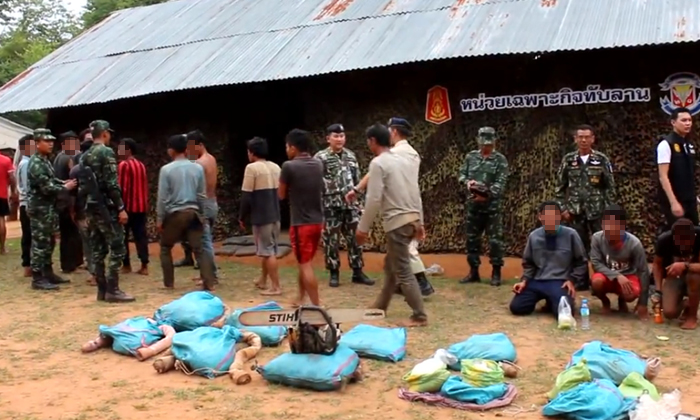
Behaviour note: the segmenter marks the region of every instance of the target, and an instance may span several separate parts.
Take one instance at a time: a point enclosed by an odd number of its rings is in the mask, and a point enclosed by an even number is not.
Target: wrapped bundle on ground
[[[283,341],[287,334],[287,328],[284,326],[244,326],[239,321],[240,314],[244,311],[278,311],[283,309],[280,305],[273,301],[270,301],[250,308],[235,310],[228,316],[226,318],[225,324],[243,330],[249,331],[255,333],[260,337],[263,346],[277,346]]]
[[[342,389],[349,382],[361,379],[360,362],[358,355],[350,348],[342,344],[338,344],[337,349],[332,354],[326,355],[306,353],[284,353],[263,366],[259,366],[257,370],[267,382],[320,391],[330,391]]]
[[[653,380],[658,374],[660,367],[660,360],[656,358],[645,359],[630,351],[615,348],[599,341],[593,341],[586,344],[573,354],[567,368],[572,366],[585,359],[587,367],[591,374],[592,379],[607,379],[618,385],[632,372],[636,372],[645,377],[649,380]]]
[[[461,361],[461,369],[462,379],[467,383],[475,387],[481,388],[504,383],[505,379],[505,374],[503,369],[498,362],[482,359],[466,359]]]
[[[575,387],[582,383],[592,381],[591,373],[589,370],[585,359],[583,359],[563,371],[557,376],[554,387],[546,395],[548,400],[552,400],[558,396],[559,394]]]
[[[344,344],[357,353],[361,357],[385,361],[396,362],[403,360],[406,355],[406,350],[407,336],[405,328],[383,328],[364,324],[360,324],[343,334],[339,342]]]
[[[510,339],[504,333],[493,333],[495,334],[477,335],[473,335],[466,340],[452,345],[446,350],[450,353],[456,356],[458,360],[471,359],[484,359],[498,362],[505,361],[513,363],[516,362],[517,356],[515,347]],[[448,366],[454,370],[458,370],[462,367],[458,364]]]
[[[170,347],[175,331],[171,326],[146,317],[132,317],[113,326],[100,325],[99,330],[99,337],[84,344],[81,349],[83,353],[93,352],[101,348],[111,346],[116,353],[133,356],[142,361],[161,353]]]
[[[170,325],[178,332],[187,331],[191,331],[197,328],[205,326],[220,327],[224,322],[227,309],[222,300],[209,292],[205,291],[195,291],[185,294],[180,298],[162,306],[154,313],[154,319],[162,323],[166,323]]]
[[[542,415],[549,417],[565,418],[573,420],[620,420],[626,418],[629,412],[636,405],[636,400],[632,398],[625,398],[613,382],[607,379],[596,379],[590,382],[583,382],[572,388],[560,393],[542,409]]]
[[[407,390],[411,392],[426,393],[438,392],[451,375],[447,369],[447,365],[437,357],[433,357],[418,364],[408,373],[401,379],[406,385]]]

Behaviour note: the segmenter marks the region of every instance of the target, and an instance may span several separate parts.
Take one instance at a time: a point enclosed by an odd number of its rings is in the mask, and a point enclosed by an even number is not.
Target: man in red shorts
[[[321,238],[324,222],[322,196],[324,187],[323,178],[324,169],[321,161],[313,157],[310,153],[312,141],[308,132],[296,128],[286,135],[286,151],[290,160],[283,163],[281,170],[278,191],[280,200],[289,199],[291,220],[290,225],[290,242],[298,263],[299,275],[298,273],[299,295],[296,304],[301,306],[306,293],[313,305],[320,306],[317,280],[313,271],[312,262]]]
[[[629,312],[627,304],[639,298],[638,308],[643,308],[646,315],[646,302],[648,298],[649,274],[645,250],[640,240],[634,235],[625,230],[626,216],[624,209],[617,205],[610,205],[603,211],[602,224],[603,230],[593,234],[591,241],[590,259],[593,265],[594,273],[591,279],[592,294],[600,299],[605,313],[611,312],[611,303],[606,294],[613,294],[618,296],[618,308],[620,312]]]

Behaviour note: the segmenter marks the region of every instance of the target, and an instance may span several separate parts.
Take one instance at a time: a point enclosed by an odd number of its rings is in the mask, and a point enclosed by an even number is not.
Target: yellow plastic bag
[[[505,381],[505,374],[503,368],[496,361],[481,359],[466,359],[461,361],[461,371],[464,381],[472,385],[473,386],[481,388],[502,383]]]
[[[560,393],[568,390],[584,382],[589,382],[592,380],[591,375],[586,363],[586,359],[581,359],[579,362],[560,373],[557,377],[553,388],[546,395],[549,400],[552,400],[557,397]]]
[[[415,366],[412,371],[406,374],[402,379],[406,384],[409,391],[416,392],[438,392],[450,376],[445,364],[437,358],[432,358],[424,361]]]

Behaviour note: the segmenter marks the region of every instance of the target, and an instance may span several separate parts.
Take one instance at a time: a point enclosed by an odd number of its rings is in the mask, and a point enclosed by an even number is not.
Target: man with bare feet
[[[265,139],[255,137],[247,142],[248,158],[251,163],[246,166],[242,185],[241,208],[239,220],[242,229],[245,229],[245,221],[249,218],[252,226],[257,255],[262,259],[261,276],[254,284],[260,289],[263,296],[274,296],[282,293],[279,281],[278,265],[277,261],[278,241],[280,230],[280,208],[278,195],[279,181],[281,169],[278,165],[267,160],[268,154],[268,145]],[[266,290],[266,283],[269,275],[271,282],[271,287]]]
[[[664,315],[668,319],[678,319],[682,321],[681,329],[695,329],[697,325],[697,314],[700,301],[700,227],[694,225],[690,219],[680,218],[674,222],[670,231],[662,233],[657,239],[655,255],[653,263],[653,273],[655,285],[655,291],[652,300],[661,303]],[[683,302],[687,296],[687,302]]]
[[[601,300],[604,313],[610,313],[612,304],[606,294],[618,295],[618,308],[620,312],[629,312],[627,304],[639,298],[638,310],[640,318],[646,318],[648,314],[646,303],[648,292],[641,293],[649,288],[649,271],[646,259],[646,252],[640,240],[634,235],[625,230],[626,216],[624,209],[617,205],[610,205],[603,211],[602,222],[603,230],[592,234],[590,257],[594,271],[591,281],[593,295]]]
[[[187,133],[188,147],[191,155],[196,157],[196,161],[204,170],[206,189],[206,198],[204,202],[203,213],[205,223],[202,240],[202,252],[207,254],[214,261],[213,234],[214,224],[218,215],[218,206],[216,192],[218,172],[217,162],[214,156],[207,152],[205,144],[205,137],[201,131],[196,130]],[[217,268],[214,262],[213,266],[214,284],[218,284]],[[200,278],[193,279],[199,284],[202,282]]]
[[[376,124],[367,130],[366,134],[368,146],[375,156],[369,166],[369,176],[364,213],[359,223],[356,234],[357,243],[361,245],[365,242],[372,224],[376,216],[381,212],[387,244],[384,265],[385,280],[380,294],[372,307],[386,311],[396,288],[397,284],[413,312],[405,326],[410,327],[427,325],[427,316],[424,310],[420,289],[411,269],[409,247],[413,239],[423,240],[424,236],[422,201],[418,182],[419,176],[419,166],[410,158],[390,150],[391,145],[389,129],[382,125]]]
[[[323,229],[324,220],[322,198],[324,188],[323,177],[323,163],[310,154],[312,141],[308,132],[296,128],[286,135],[286,152],[290,160],[285,162],[281,168],[278,193],[280,201],[289,198],[290,206],[290,240],[293,252],[297,259],[299,272],[298,277],[299,295],[294,305],[302,305],[306,293],[310,300],[313,305],[319,306],[320,302],[318,290],[318,283],[313,270],[312,261],[318,248]]]

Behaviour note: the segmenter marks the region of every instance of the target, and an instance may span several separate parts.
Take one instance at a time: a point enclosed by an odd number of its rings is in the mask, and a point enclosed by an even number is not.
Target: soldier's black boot
[[[339,270],[330,270],[329,286],[332,287],[339,287],[340,283],[340,277]]]
[[[479,283],[481,280],[478,266],[471,266],[470,273],[462,279],[460,281],[461,284],[472,283]]]
[[[44,277],[44,275],[39,271],[32,271],[32,281],[31,285],[32,289],[39,290],[58,290],[59,286],[51,283],[48,278]]]
[[[100,273],[98,268],[98,272],[95,276],[96,281],[97,285],[97,301],[105,301],[107,288],[107,283],[104,272]]]
[[[496,287],[501,285],[501,266],[493,266],[492,269],[492,274],[491,278],[490,285]]]
[[[357,284],[370,285],[370,286],[375,284],[375,281],[366,276],[362,270],[363,269],[353,269],[352,282]]]
[[[46,270],[45,277],[49,279],[49,281],[53,284],[63,284],[70,283],[70,280],[62,278],[56,274],[55,273],[52,266],[49,266]]]
[[[135,298],[132,296],[127,294],[119,289],[119,278],[117,274],[110,274],[107,278],[107,287],[105,295],[105,301],[111,303],[125,303],[134,302]]]
[[[424,272],[420,272],[422,273],[414,274],[418,282],[422,296],[427,297],[435,293],[435,291],[433,287],[427,278]]]

